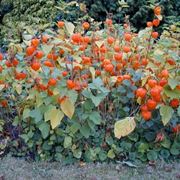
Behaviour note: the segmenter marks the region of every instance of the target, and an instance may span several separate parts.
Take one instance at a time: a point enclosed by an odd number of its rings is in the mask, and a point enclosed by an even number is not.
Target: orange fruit
[[[0,73],[2,73],[3,69],[3,68],[0,64]]]
[[[44,60],[44,65],[48,67],[54,67],[54,65],[51,61],[47,60],[45,62]]]
[[[168,81],[166,79],[162,79],[159,81],[159,85],[163,87],[166,85],[167,85]]]
[[[141,115],[145,121],[147,121],[151,119],[152,115],[153,114],[149,111],[143,111],[142,110]]]
[[[38,71],[40,69],[41,65],[40,63],[35,61],[35,63],[34,61],[31,65],[31,67],[34,71]]]
[[[83,39],[84,42],[88,44],[88,42],[89,44],[91,40],[89,36],[85,36]]]
[[[37,51],[36,56],[38,59],[41,59],[44,55],[43,51]]]
[[[117,52],[121,51],[120,50],[120,46],[116,45],[114,47],[114,51]]]
[[[12,67],[14,65],[8,60],[7,59],[5,63],[8,68]]]
[[[88,22],[84,22],[82,25],[82,27],[86,30],[88,30],[90,28],[90,24]]]
[[[8,104],[7,100],[1,100],[1,102],[0,102],[2,107],[7,107],[8,105]]]
[[[16,67],[19,63],[19,62],[15,57],[12,61],[13,66]]]
[[[156,6],[154,9],[154,14],[156,15],[160,15],[161,13],[161,7],[160,6]]]
[[[162,70],[160,74],[161,76],[162,77],[166,79],[169,77],[169,73],[167,69],[163,69],[165,70]]]
[[[66,82],[68,89],[74,89],[76,85],[74,81],[70,80],[67,80],[67,84]]]
[[[144,58],[143,58],[141,62],[142,65],[145,66],[148,64],[148,59]]]
[[[152,32],[152,34],[151,34],[154,39],[155,39],[159,36],[158,32]]]
[[[62,21],[58,21],[57,24],[58,27],[60,28],[64,27],[64,24],[66,24]]]
[[[148,110],[154,110],[156,108],[157,104],[157,102],[156,101],[152,99],[148,99],[146,105],[147,103]]]
[[[160,96],[161,91],[156,87],[158,86],[153,87],[150,91],[151,98],[152,97],[156,97]]]
[[[65,78],[68,74],[68,72],[67,71],[63,71],[62,74]]]
[[[121,61],[123,56],[123,54],[121,53],[118,53],[114,54],[114,59],[117,61]]]
[[[37,47],[38,46],[40,42],[39,39],[35,38],[31,40],[31,45],[35,47]]]
[[[108,44],[112,45],[114,43],[115,39],[112,37],[108,37],[107,40]]]
[[[151,22],[147,22],[147,27],[152,27],[153,25],[153,23]]]
[[[178,99],[172,99],[169,104],[170,104],[171,107],[176,108],[179,106],[180,102],[180,100]]]
[[[157,81],[153,79],[149,79],[147,83],[148,83],[148,85],[152,88],[156,86],[157,85]]]
[[[48,85],[51,86],[55,86],[57,84],[57,80],[54,78],[50,78],[48,82]]]
[[[159,26],[160,22],[160,20],[158,19],[154,19],[153,22],[152,22],[155,27]]]
[[[112,20],[110,19],[106,19],[105,23],[109,26],[112,26]]]
[[[0,53],[0,61],[4,60],[3,59],[3,55],[4,54]]]
[[[104,68],[105,70],[105,71],[110,73],[111,72],[113,71],[114,67],[112,64],[107,64],[107,66],[106,64]]]
[[[81,38],[81,34],[80,33],[76,33],[71,36],[73,37],[71,37],[73,42],[78,43],[80,42]]]
[[[144,98],[146,95],[147,94],[147,90],[143,88],[138,88],[136,91],[136,97]]]
[[[49,36],[43,35],[41,39],[43,43],[47,43],[49,38],[47,37]]]
[[[140,110],[143,111],[148,111],[148,108],[146,104],[142,105],[141,104]]]
[[[125,33],[124,35],[124,39],[127,41],[131,41],[132,37],[133,36],[129,33]]]
[[[123,52],[128,53],[131,51],[130,47],[128,46],[124,46],[123,48]]]
[[[26,51],[26,55],[30,56],[35,52],[35,48],[32,46],[28,46],[30,47],[27,47]]]
[[[177,63],[172,59],[168,59],[165,61],[171,65],[175,65]]]

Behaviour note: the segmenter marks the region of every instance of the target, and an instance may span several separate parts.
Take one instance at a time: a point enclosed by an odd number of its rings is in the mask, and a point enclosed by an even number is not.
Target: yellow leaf
[[[75,109],[74,105],[72,103],[69,98],[66,98],[61,104],[61,108],[65,115],[69,117],[71,119],[74,113]]]
[[[126,117],[125,119],[118,121],[115,123],[114,132],[116,138],[120,139],[120,138],[128,135],[129,134],[135,129],[136,125],[134,118],[135,117]]]
[[[84,3],[80,3],[80,10],[84,12],[86,12],[87,11],[86,6]]]
[[[64,116],[63,112],[55,107],[56,106],[51,106],[48,111],[46,111],[44,115],[45,121],[49,121],[50,119],[50,122],[52,129],[55,129],[60,123]]]

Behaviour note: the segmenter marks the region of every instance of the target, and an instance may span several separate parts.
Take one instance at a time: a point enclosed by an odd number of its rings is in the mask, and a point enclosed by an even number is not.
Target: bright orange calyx
[[[48,85],[51,86],[55,86],[57,84],[57,80],[54,78],[50,78],[48,82]]]
[[[31,64],[31,68],[35,71],[38,71],[40,69],[41,65],[39,62],[34,62]]]
[[[140,88],[136,90],[136,95],[137,97],[144,98],[146,96],[147,90],[143,88]]]
[[[82,27],[86,30],[88,30],[90,28],[90,24],[88,22],[84,22],[82,25]]]
[[[64,27],[64,24],[66,24],[62,21],[58,21],[57,24],[58,27],[60,28]]]
[[[74,89],[76,85],[74,81],[70,80],[67,80],[67,85],[68,89]]]

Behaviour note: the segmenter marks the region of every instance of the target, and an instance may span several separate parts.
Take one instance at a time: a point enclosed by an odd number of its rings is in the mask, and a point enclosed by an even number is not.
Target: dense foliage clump
[[[159,158],[169,159],[179,157],[180,138],[179,134],[180,130],[180,79],[178,45],[177,40],[164,35],[160,36],[156,29],[162,21],[162,8],[158,6],[153,9],[154,15],[153,20],[147,22],[146,28],[137,33],[133,32],[129,23],[121,24],[113,24],[112,19],[107,19],[104,23],[104,29],[99,29],[86,21],[76,26],[70,22],[59,20],[56,24],[56,30],[48,29],[31,35],[26,33],[21,44],[10,43],[7,53],[0,53],[0,91],[1,95],[0,104],[6,114],[0,122],[0,145],[1,154],[8,150],[16,156],[27,156],[37,160],[56,160],[71,163],[78,160],[87,161],[103,161],[128,159],[132,160],[153,161]],[[7,121],[7,114],[13,121]]]

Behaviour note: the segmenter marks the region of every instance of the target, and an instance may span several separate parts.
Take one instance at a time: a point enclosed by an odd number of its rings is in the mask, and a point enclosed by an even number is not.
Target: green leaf
[[[135,117],[126,117],[126,118],[116,122],[114,126],[114,133],[116,138],[120,139],[120,138],[128,135],[129,134],[135,129],[136,125],[134,118]]]
[[[171,142],[166,136],[163,141],[162,140],[161,145],[165,148],[169,149],[171,145]]]
[[[111,150],[109,150],[107,155],[110,159],[114,159],[115,158],[115,154],[112,148]]]
[[[180,105],[177,110],[178,115],[180,116]]]
[[[72,138],[70,136],[66,136],[64,140],[64,145],[63,143],[64,148],[69,148],[72,144]]]
[[[158,155],[156,151],[151,150],[151,151],[148,152],[147,155],[148,160],[153,161],[157,159],[158,157]]]
[[[80,159],[82,155],[82,151],[80,149],[77,149],[73,150],[73,156],[76,158]]]
[[[23,119],[25,119],[29,117],[30,115],[30,110],[31,109],[25,108],[23,112]]]
[[[160,114],[162,118],[163,125],[165,126],[170,120],[174,112],[173,108],[169,106],[161,106],[160,109]]]
[[[99,113],[95,111],[93,112],[89,115],[89,118],[92,122],[93,120],[93,123],[99,125],[101,122],[101,117]]]
[[[140,145],[138,147],[138,152],[143,153],[144,153],[149,149],[149,145],[146,143],[140,143]]]
[[[49,121],[50,120],[51,125],[52,129],[55,129],[60,123],[64,116],[63,112],[55,107],[56,106],[50,106],[48,112],[47,110],[44,114],[45,121]]]
[[[104,151],[102,149],[99,153],[99,158],[101,161],[105,161],[107,158],[107,153]]]
[[[168,83],[171,88],[171,89],[175,89],[176,87],[179,83],[176,79],[173,79],[169,78],[168,81]]]
[[[90,135],[90,129],[88,125],[83,125],[80,129],[81,134],[86,138],[88,138]]]
[[[42,116],[43,117],[41,112],[39,108],[38,110],[37,108],[33,110],[30,112],[30,117],[34,118],[35,122],[37,123],[42,120]]]
[[[44,122],[40,124],[39,127],[40,132],[41,130],[42,136],[45,140],[48,136],[50,131],[50,127],[48,123]]]
[[[169,97],[172,99],[175,98],[179,98],[180,96],[180,92],[177,88],[172,90],[170,86],[166,86],[164,89],[164,93]]]

